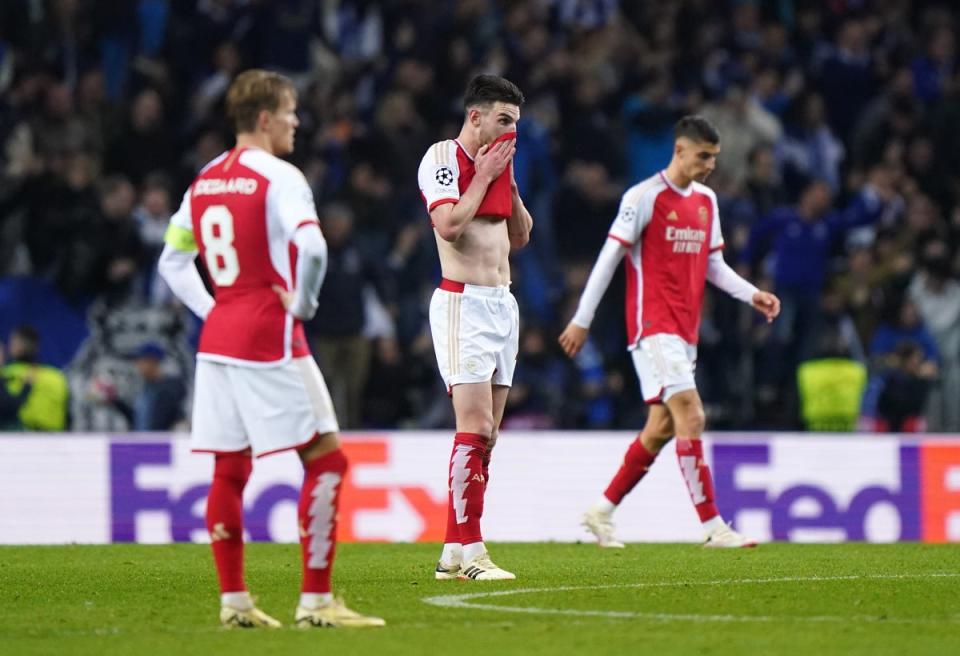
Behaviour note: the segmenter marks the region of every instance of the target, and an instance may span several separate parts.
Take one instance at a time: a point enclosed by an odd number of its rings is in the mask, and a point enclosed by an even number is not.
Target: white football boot
[[[302,629],[315,628],[368,628],[385,626],[385,622],[382,618],[371,616],[365,616],[350,609],[339,599],[335,599],[320,608],[311,609],[299,605],[295,612],[295,623],[297,627]]]
[[[733,529],[729,525],[725,524],[708,534],[702,547],[709,548],[751,548],[757,546],[757,541],[746,537]]]
[[[513,580],[517,577],[512,573],[504,570],[495,565],[490,559],[488,552],[484,552],[475,557],[471,560],[461,564],[458,576],[461,580]]]
[[[621,549],[625,547],[624,543],[617,540],[614,534],[614,525],[612,521],[612,512],[608,512],[596,507],[590,507],[583,516],[582,525],[597,538],[598,544],[601,548],[614,548]]]
[[[460,563],[450,564],[452,563],[444,563],[441,559],[437,563],[435,571],[435,580],[458,580],[461,568]]]
[[[255,607],[247,609],[239,609],[222,604],[220,614],[220,624],[226,628],[281,628],[282,624],[278,621]]]

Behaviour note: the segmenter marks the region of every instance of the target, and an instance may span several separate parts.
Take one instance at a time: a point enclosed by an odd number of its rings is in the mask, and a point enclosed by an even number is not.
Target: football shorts
[[[458,384],[490,381],[494,385],[511,386],[519,347],[519,310],[516,300],[506,285],[494,287],[471,285],[444,280],[431,299],[429,315],[434,347],[440,373],[449,391]]]
[[[205,452],[235,452],[250,448],[257,457],[302,446],[310,442],[315,435],[339,431],[332,402],[323,377],[315,361],[310,356],[293,359],[275,367],[255,368],[198,360],[196,370],[191,439],[191,450]]]
[[[676,393],[696,388],[694,375],[697,353],[696,346],[688,343],[677,335],[664,333],[652,335],[641,339],[638,345],[630,351],[645,402],[650,404],[665,402]]]

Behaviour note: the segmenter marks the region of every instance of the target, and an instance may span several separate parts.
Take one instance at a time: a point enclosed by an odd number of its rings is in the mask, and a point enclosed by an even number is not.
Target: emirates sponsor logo
[[[199,180],[194,184],[193,196],[231,194],[236,194],[251,195],[255,193],[259,184],[256,179],[240,177],[229,178],[229,179],[212,178]]]
[[[668,226],[665,233],[666,241],[673,243],[672,251],[675,253],[697,254],[701,252],[702,246],[706,240],[707,234],[705,230],[690,228],[677,228],[672,226]]]

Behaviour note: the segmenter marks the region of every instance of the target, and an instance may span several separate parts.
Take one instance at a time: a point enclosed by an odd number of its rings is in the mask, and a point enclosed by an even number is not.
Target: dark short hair
[[[15,327],[10,334],[11,337],[16,336],[22,340],[26,349],[24,353],[19,354],[20,359],[27,362],[36,362],[39,356],[40,336],[38,331],[34,326],[26,324],[22,324]]]
[[[491,104],[498,101],[518,106],[522,106],[525,101],[523,94],[514,83],[502,77],[494,75],[480,74],[471,79],[467,87],[464,97],[464,108],[468,109],[480,105]]]
[[[701,116],[697,115],[689,115],[681,118],[674,126],[674,136],[675,140],[685,137],[695,142],[704,142],[717,145],[720,141],[720,136],[717,130],[708,120]]]

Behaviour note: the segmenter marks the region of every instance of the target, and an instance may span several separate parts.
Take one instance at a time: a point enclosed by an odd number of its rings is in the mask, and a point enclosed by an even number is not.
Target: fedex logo
[[[204,540],[206,535],[204,515],[211,468],[208,459],[184,455],[187,460],[178,462],[171,441],[151,443],[114,443],[110,445],[110,466],[111,538],[113,542],[154,541],[190,542]],[[339,539],[345,541],[433,541],[442,539],[446,518],[446,496],[421,485],[407,485],[393,481],[395,470],[407,463],[391,454],[386,440],[345,440],[343,447],[351,465],[342,482],[338,532]],[[244,494],[244,528],[251,541],[297,541],[296,513],[302,472],[295,462],[269,463],[280,455],[255,462],[254,475]],[[142,520],[158,517],[164,527],[145,534]],[[254,484],[260,468],[267,472]]]
[[[763,443],[713,444],[713,470],[721,512],[743,529],[764,538],[774,540],[834,542],[847,540],[868,541],[924,540],[933,542],[960,541],[960,443],[908,443],[895,438],[850,438],[848,442],[811,437],[775,438]]]

